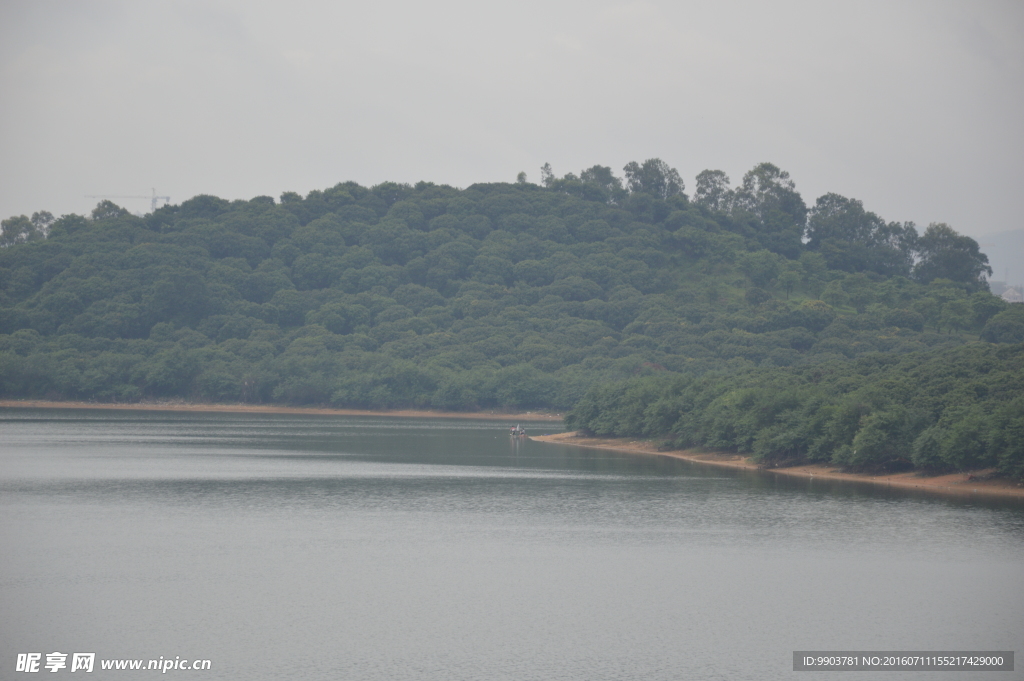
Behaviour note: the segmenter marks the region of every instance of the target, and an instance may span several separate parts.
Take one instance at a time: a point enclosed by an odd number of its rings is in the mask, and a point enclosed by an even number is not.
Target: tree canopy
[[[973,342],[1020,343],[1022,325],[1010,306],[986,291],[984,258],[974,241],[934,224],[919,239],[913,224],[888,224],[853,199],[827,194],[808,210],[788,173],[767,162],[754,167],[735,188],[721,170],[700,173],[692,202],[677,171],[658,158],[626,165],[623,178],[600,164],[559,177],[546,165],[541,182],[479,183],[462,189],[430,183],[339,184],[322,190],[232,201],[204,194],[139,217],[106,200],[88,216],[36,214],[3,220],[0,238],[0,396],[119,401],[159,398],[373,407],[568,409],[593,386],[648,375],[700,376],[849,362],[877,353],[897,355],[964,347]]]
[[[902,355],[878,353],[851,361],[782,369],[755,369],[727,376],[713,375],[698,377],[682,375],[636,378],[591,389],[566,417],[567,426],[605,436],[664,437],[683,447],[701,446],[747,453],[765,464],[821,462],[857,470],[896,471],[915,468],[933,473],[992,468],[1008,476],[1024,479],[1024,344],[1006,345],[973,344],[965,347]]]

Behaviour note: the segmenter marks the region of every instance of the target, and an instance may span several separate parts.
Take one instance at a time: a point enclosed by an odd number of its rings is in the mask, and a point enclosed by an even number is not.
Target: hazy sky
[[[88,212],[97,201],[86,194],[148,194],[153,187],[176,203],[202,192],[233,199],[329,187],[340,181],[430,181],[463,187],[478,181],[513,181],[520,170],[535,182],[545,161],[560,175],[596,164],[611,165],[618,175],[625,163],[657,156],[679,169],[691,193],[695,175],[705,168],[724,169],[735,183],[758,162],[770,161],[790,172],[808,204],[828,190],[856,198],[888,220],[943,221],[972,236],[1024,227],[1019,206],[1024,191],[1024,2],[682,2],[678,1],[350,2],[4,0],[0,6],[0,94],[2,98],[0,214]],[[123,200],[130,210],[148,210],[148,200]]]

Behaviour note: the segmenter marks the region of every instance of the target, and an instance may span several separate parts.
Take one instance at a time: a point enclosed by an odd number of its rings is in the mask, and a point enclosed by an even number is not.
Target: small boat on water
[[[526,429],[517,424],[516,426],[510,429],[510,437],[514,439],[526,438]]]

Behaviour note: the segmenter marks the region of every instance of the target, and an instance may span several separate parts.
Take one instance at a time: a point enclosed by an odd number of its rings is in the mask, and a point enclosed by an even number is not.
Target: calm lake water
[[[949,500],[705,468],[674,460],[509,440],[505,421],[0,409],[0,678],[12,678],[18,652],[96,652],[94,679],[151,678],[155,672],[99,671],[100,659],[210,658],[211,671],[168,671],[167,679],[539,679],[835,679],[835,673],[792,672],[793,650],[1007,650],[1024,651],[1024,510],[1020,505]],[[968,679],[967,673],[917,673],[912,678]],[[861,672],[856,679],[910,678],[904,673]],[[530,433],[557,432],[557,425],[532,423]],[[1024,678],[1019,672],[983,674],[985,679]]]

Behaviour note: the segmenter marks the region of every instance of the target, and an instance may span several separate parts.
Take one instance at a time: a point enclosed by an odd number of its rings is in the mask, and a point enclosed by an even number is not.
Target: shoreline
[[[562,415],[538,412],[510,413],[490,411],[466,412],[451,412],[409,409],[401,410],[367,410],[312,407],[292,407],[272,405],[190,403],[182,401],[128,403],[101,403],[77,401],[17,400],[0,400],[0,408],[72,409],[123,410],[227,413],[303,414],[349,416],[389,416],[411,418],[482,419],[530,421],[562,422]]]
[[[780,468],[765,468],[742,455],[694,450],[676,450],[660,451],[652,441],[620,438],[582,437],[571,431],[567,432],[527,437],[533,441],[610,450],[632,454],[676,458],[695,464],[766,473],[799,478],[869,484],[875,486],[921,491],[956,497],[976,495],[1024,500],[1024,485],[1003,479],[988,479],[964,472],[925,477],[913,471],[880,475],[844,472],[835,467],[821,464],[809,464]],[[561,422],[561,414],[525,412],[521,413],[489,412],[446,412],[420,409],[388,410],[368,410],[240,404],[207,404],[178,401],[129,403],[100,403],[76,401],[18,400],[0,400],[0,408],[127,410],[173,412],[295,414],[349,416],[373,416],[411,418],[472,419]],[[990,471],[974,471],[982,476]]]
[[[781,475],[790,477],[869,484],[875,486],[920,491],[959,497],[977,495],[1024,500],[1024,486],[1005,479],[977,479],[970,473],[957,473],[935,476],[923,476],[915,472],[876,475],[842,472],[832,465],[810,464],[781,468],[764,468],[743,455],[691,450],[679,450],[659,451],[656,444],[649,441],[618,438],[582,437],[573,432],[529,437],[534,441],[611,450],[633,454],[670,457],[697,464]]]

